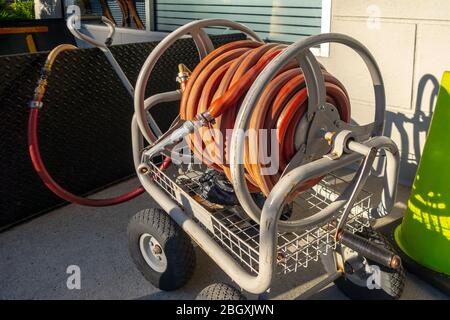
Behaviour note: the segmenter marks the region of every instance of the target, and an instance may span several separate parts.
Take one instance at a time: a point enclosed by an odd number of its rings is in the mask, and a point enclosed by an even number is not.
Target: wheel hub
[[[161,273],[165,271],[167,267],[167,259],[163,249],[160,243],[151,235],[147,233],[141,235],[139,242],[140,249],[142,256],[148,265],[154,270]]]

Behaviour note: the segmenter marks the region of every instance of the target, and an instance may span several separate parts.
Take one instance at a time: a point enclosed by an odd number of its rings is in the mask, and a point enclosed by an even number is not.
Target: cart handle
[[[112,44],[113,39],[115,32],[115,24],[110,20],[104,16],[100,17],[82,17],[80,21],[100,21],[107,25],[109,30],[108,35],[104,43],[98,41],[93,38],[82,33],[77,29],[75,24],[76,20],[74,19],[80,19],[80,16],[76,14],[72,14],[67,20],[67,26],[70,32],[77,38],[98,48],[102,50],[102,51],[107,50],[107,47]]]
[[[142,133],[147,142],[151,143],[157,140],[146,120],[146,114],[144,104],[148,81],[153,70],[157,62],[164,53],[170,47],[179,39],[187,35],[191,36],[197,48],[201,60],[207,56],[214,48],[214,46],[204,29],[210,27],[225,27],[240,31],[252,39],[259,42],[263,42],[259,36],[253,31],[244,25],[224,19],[204,19],[190,22],[178,28],[166,36],[151,52],[144,63],[141,69],[135,85],[134,105],[137,122]]]

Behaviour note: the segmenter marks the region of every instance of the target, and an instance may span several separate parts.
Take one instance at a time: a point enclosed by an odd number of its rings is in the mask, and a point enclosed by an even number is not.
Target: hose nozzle
[[[177,65],[179,66],[178,67],[179,73],[181,73],[189,75],[192,73],[191,71],[185,64],[181,63]]]

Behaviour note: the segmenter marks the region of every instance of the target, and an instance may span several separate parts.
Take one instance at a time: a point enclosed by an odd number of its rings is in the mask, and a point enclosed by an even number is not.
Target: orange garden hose
[[[183,93],[180,108],[180,117],[185,120],[192,120],[199,114],[208,113],[214,121],[207,127],[201,127],[197,133],[190,134],[189,145],[194,154],[210,166],[224,172],[230,181],[229,156],[227,151],[229,132],[233,129],[236,116],[243,98],[255,79],[269,62],[287,46],[273,43],[265,44],[250,40],[243,40],[230,43],[216,49],[201,61],[193,71]],[[306,83],[298,64],[292,62],[282,69],[266,86],[254,110],[247,127],[257,133],[261,129],[272,129],[276,130],[276,137],[279,147],[279,166],[278,173],[273,175],[261,175],[263,165],[258,161],[250,161],[252,155],[259,155],[263,147],[270,148],[270,146],[263,146],[257,134],[247,136],[244,154],[247,184],[251,192],[261,191],[267,196],[296,152],[295,147],[295,135],[298,124],[307,111],[308,101]],[[342,84],[324,69],[323,70],[328,103],[336,107],[342,120],[348,122],[350,118],[350,102],[346,91]],[[301,189],[309,188],[318,182],[320,177],[303,185]],[[220,132],[225,141],[222,144],[215,132]]]

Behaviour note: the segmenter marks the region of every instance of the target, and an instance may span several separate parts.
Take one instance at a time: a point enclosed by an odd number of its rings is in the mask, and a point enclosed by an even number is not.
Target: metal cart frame
[[[280,68],[292,59],[297,59],[305,75],[309,99],[307,118],[315,128],[326,128],[325,135],[310,134],[305,153],[294,156],[286,171],[270,193],[262,210],[257,207],[246,186],[242,161],[244,136],[233,133],[231,147],[233,186],[241,205],[236,208],[216,206],[199,197],[196,170],[180,174],[171,174],[160,171],[152,159],[161,149],[161,142],[167,142],[173,130],[159,137],[154,134],[147,122],[147,112],[158,103],[179,100],[182,92],[175,91],[158,94],[146,99],[144,95],[148,79],[158,59],[179,38],[190,34],[197,46],[201,59],[214,48],[203,28],[214,26],[227,27],[241,31],[256,41],[261,41],[254,32],[242,25],[227,20],[209,19],[190,23],[169,34],[150,54],[140,72],[135,89],[135,113],[132,123],[133,156],[138,176],[144,188],[158,204],[213,260],[227,275],[243,289],[253,294],[262,294],[269,289],[275,270],[286,273],[308,266],[308,261],[317,260],[319,256],[333,253],[337,243],[341,240],[339,232],[343,230],[352,234],[371,224],[371,220],[379,218],[389,213],[393,206],[396,194],[399,164],[399,153],[396,145],[391,139],[381,136],[384,125],[385,99],[384,87],[380,71],[373,57],[367,49],[356,40],[342,34],[323,34],[310,37],[290,45],[266,67],[249,90],[237,116],[235,128],[244,130],[253,106],[261,94],[265,83],[269,82]],[[357,126],[338,121],[332,123],[326,120],[330,111],[325,101],[325,88],[320,66],[308,49],[327,42],[344,44],[357,52],[367,65],[373,82],[375,97],[375,118],[373,123],[363,126]],[[313,212],[309,217],[292,222],[279,220],[288,195],[307,180],[326,175],[322,182],[300,196],[307,209]],[[386,162],[383,191],[380,204],[372,207],[371,196],[363,189],[377,154],[381,149],[384,153]],[[361,161],[360,168],[350,182],[344,183],[332,173],[336,170]],[[310,143],[314,141],[332,141],[333,149],[328,155],[317,160],[303,164],[304,157],[322,152],[326,145],[322,143]],[[341,275],[345,269],[336,260],[336,271],[309,291],[315,292]],[[337,185],[346,186],[341,193],[336,189]],[[144,148],[144,138],[151,144]]]

